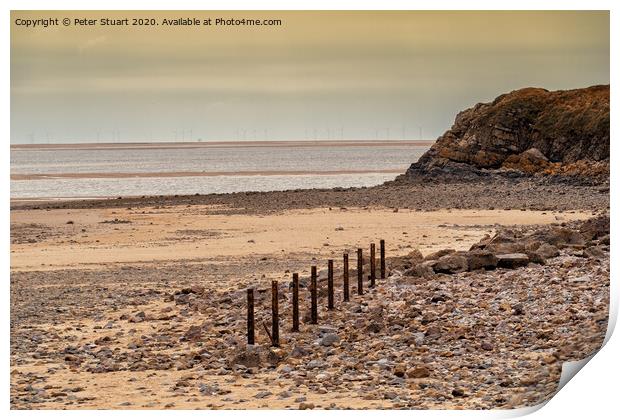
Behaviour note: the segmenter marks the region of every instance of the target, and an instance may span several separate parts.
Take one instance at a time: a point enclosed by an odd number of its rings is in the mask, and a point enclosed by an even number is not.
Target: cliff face
[[[429,151],[408,169],[405,178],[446,176],[469,177],[493,174],[530,175],[555,175],[608,176],[610,151],[609,110],[609,85],[564,91],[549,91],[537,88],[526,88],[502,95],[490,103],[480,103],[458,114],[452,128],[439,138]]]

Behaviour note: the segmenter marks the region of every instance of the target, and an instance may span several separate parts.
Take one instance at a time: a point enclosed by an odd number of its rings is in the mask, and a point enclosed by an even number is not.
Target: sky
[[[551,90],[576,88],[609,83],[609,13],[584,11],[518,12],[415,12],[280,12],[172,11],[144,12],[12,11],[11,18],[11,143],[60,143],[153,141],[292,140],[401,140],[434,139],[450,128],[457,112],[515,89],[534,86]],[[75,26],[75,18],[102,19],[142,18],[155,19],[158,26]],[[281,19],[281,26],[215,26],[215,18]],[[184,18],[212,19],[212,26],[165,26],[162,20]],[[59,26],[24,27],[19,21],[59,17]],[[71,25],[63,27],[62,18],[70,18]]]

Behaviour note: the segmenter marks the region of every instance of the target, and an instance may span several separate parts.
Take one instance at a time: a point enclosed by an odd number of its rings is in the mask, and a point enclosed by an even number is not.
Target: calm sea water
[[[102,178],[87,177],[11,180],[11,198],[24,198],[105,197],[166,194],[223,193],[245,191],[263,191],[305,188],[322,188],[378,185],[395,177],[397,173],[377,173],[386,170],[397,170],[402,173],[428,149],[427,145],[404,144],[383,146],[370,145],[354,146],[254,146],[179,148],[101,149],[11,149],[11,175],[89,174],[191,172],[298,171],[320,172],[325,171],[364,171],[364,173],[348,174],[239,175],[209,176]]]

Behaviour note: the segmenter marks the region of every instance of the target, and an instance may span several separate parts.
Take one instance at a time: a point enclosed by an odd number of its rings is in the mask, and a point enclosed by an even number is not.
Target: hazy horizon
[[[136,12],[104,11],[11,11],[11,144],[215,141],[390,140],[434,140],[452,125],[456,113],[477,103],[489,101],[506,92],[532,86],[552,90],[577,88],[609,83],[609,12],[576,11],[436,12],[305,12],[150,11]],[[282,19],[282,26],[258,27],[70,27],[27,28],[14,24],[17,18],[35,19],[41,17],[168,17],[247,17]]]

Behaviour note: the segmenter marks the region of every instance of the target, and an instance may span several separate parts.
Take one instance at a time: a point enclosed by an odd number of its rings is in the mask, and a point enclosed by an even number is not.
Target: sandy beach
[[[425,254],[448,248],[467,249],[485,234],[493,234],[497,226],[546,224],[585,219],[592,216],[591,212],[553,212],[509,210],[442,210],[430,212],[418,212],[414,210],[365,209],[360,208],[296,210],[259,216],[210,214],[219,207],[205,206],[169,206],[162,208],[16,211],[12,212],[12,233],[11,266],[14,271],[49,270],[64,268],[90,268],[121,263],[135,264],[185,260],[208,261],[212,259],[231,258],[260,260],[264,255],[282,257],[293,254],[307,254],[308,258],[332,258],[347,250],[354,250],[382,237],[389,245],[388,252],[395,256],[416,248]],[[302,269],[293,265],[291,269]]]
[[[520,229],[571,224],[592,217],[598,210],[413,209],[380,207],[238,208],[221,203],[150,204],[152,198],[134,199],[119,206],[118,200],[38,203],[32,207],[15,204],[11,214],[11,347],[11,395],[13,408],[430,408],[518,407],[539,402],[553,394],[564,356],[555,339],[564,343],[580,329],[591,331],[592,336],[574,350],[572,355],[590,352],[605,334],[599,317],[606,313],[605,276],[600,277],[601,287],[584,291],[581,280],[568,285],[593,296],[575,303],[596,302],[597,317],[588,317],[585,324],[555,320],[550,303],[558,298],[557,285],[535,282],[537,276],[548,277],[571,261],[570,279],[588,272],[591,261],[565,253],[543,266],[528,266],[525,273],[472,272],[403,284],[398,275],[398,258],[420,252],[425,256],[446,249],[466,251],[483,238],[505,228]],[[301,334],[289,333],[290,301],[288,287],[292,272],[299,272],[304,285],[311,265],[317,265],[324,288],[326,260],[335,259],[337,310],[328,312],[321,305],[319,326],[303,321]],[[342,252],[349,252],[353,264],[354,249],[385,239],[390,277],[359,297],[354,292],[350,303],[342,303]],[[502,336],[492,320],[515,305],[512,300],[527,290],[538,298],[528,301],[528,316],[511,320],[516,331],[527,328],[545,331],[550,322],[568,322],[566,332],[552,340],[542,333],[545,351],[523,350],[538,348]],[[245,352],[245,288],[254,287],[257,293],[257,351],[272,362],[253,364]],[[269,323],[269,287],[272,280],[280,280],[283,316],[280,349],[271,350],[262,323]],[[464,324],[484,322],[484,340],[496,342],[489,354],[479,354],[451,332],[465,313]],[[398,330],[398,316],[421,307],[423,317],[410,323],[405,330]],[[439,337],[428,322],[433,316],[448,317],[451,327]],[[467,374],[468,365],[494,360],[486,375]],[[499,298],[485,300],[488,312],[477,310],[476,289]],[[324,337],[337,333],[339,344],[323,346]],[[372,327],[375,311],[381,311],[382,327]],[[306,317],[307,291],[302,290],[303,313]],[[507,388],[502,383],[516,375],[518,380]],[[221,201],[224,196],[197,199]],[[471,335],[474,348],[481,344]],[[454,287],[465,282],[476,286]]]

